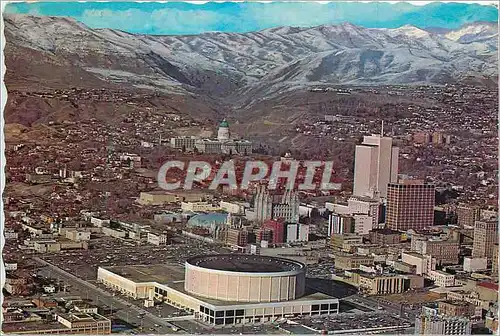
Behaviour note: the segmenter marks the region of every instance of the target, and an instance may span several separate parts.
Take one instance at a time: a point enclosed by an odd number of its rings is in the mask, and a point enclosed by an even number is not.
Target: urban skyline
[[[498,8],[490,3],[361,2],[315,3],[150,3],[138,2],[11,3],[2,7],[6,73],[2,74],[8,94],[3,113],[5,158],[1,163],[6,182],[2,189],[5,284],[2,289],[2,334],[305,334],[342,334],[489,335],[498,333]]]

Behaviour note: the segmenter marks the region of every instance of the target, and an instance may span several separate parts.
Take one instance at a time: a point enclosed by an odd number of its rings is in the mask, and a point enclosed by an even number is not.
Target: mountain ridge
[[[435,33],[409,25],[396,28],[365,28],[346,22],[339,25],[322,25],[314,27],[276,27],[248,33],[209,32],[198,35],[184,35],[180,36],[135,34],[107,28],[92,29],[72,18],[46,17],[7,13],[4,17],[7,46],[14,48],[28,48],[70,64],[91,76],[107,83],[147,88],[178,94],[201,93],[222,97],[237,96],[246,101],[245,93],[253,92],[258,85],[263,99],[270,92],[289,83],[291,87],[315,85],[319,83],[330,84],[372,85],[425,83],[436,84],[458,81],[464,76],[494,77],[498,75],[496,66],[498,26],[488,23],[469,24],[456,30]],[[10,52],[6,56],[7,71],[15,69]]]

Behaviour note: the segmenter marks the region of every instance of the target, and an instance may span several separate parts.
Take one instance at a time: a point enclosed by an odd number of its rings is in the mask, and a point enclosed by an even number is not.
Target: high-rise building
[[[498,240],[498,223],[495,219],[494,221],[476,221],[474,228],[474,235],[472,255],[473,258],[488,258],[488,260],[492,260],[493,256],[494,245]]]
[[[397,182],[399,148],[393,146],[391,137],[383,137],[383,129],[380,135],[365,136],[362,144],[356,146],[355,155],[354,180],[353,195],[358,196],[380,197],[385,198],[387,195],[387,187],[389,183]]]
[[[421,181],[409,180],[401,183],[393,183],[389,184],[388,188],[386,218],[386,226],[393,230],[406,231],[410,229],[421,229],[433,225],[435,200],[435,189],[434,185],[425,184]]]
[[[475,223],[475,221],[480,220],[480,209],[479,207],[469,206],[463,204],[459,204],[456,210],[457,218],[457,225],[463,228],[464,227],[466,226],[473,227]]]

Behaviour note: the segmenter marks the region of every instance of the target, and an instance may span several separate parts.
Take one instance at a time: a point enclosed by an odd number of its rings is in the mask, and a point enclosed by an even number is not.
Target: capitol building
[[[232,154],[247,155],[252,153],[252,142],[244,139],[232,139],[227,120],[225,118],[218,127],[217,138],[178,137],[171,138],[170,146],[174,148],[185,150],[185,151],[196,150],[201,153],[218,154]]]

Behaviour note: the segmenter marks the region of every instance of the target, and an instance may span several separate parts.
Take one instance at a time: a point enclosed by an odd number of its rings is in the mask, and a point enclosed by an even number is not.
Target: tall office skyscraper
[[[474,236],[472,254],[472,258],[488,258],[488,260],[492,260],[494,251],[494,246],[498,239],[498,223],[495,219],[491,221],[476,221],[474,228]]]
[[[353,196],[359,196],[380,197],[384,198],[387,197],[387,188],[388,184],[397,182],[398,168],[398,163],[399,147],[392,147],[392,137],[383,137],[383,125],[381,135],[365,136],[362,144],[356,146],[355,157],[354,179]]]
[[[411,229],[420,229],[433,225],[434,217],[435,195],[435,189],[434,185],[423,184],[423,181],[415,180],[403,180],[398,183],[391,183],[388,187],[386,219],[386,226],[393,230],[405,231]]]

